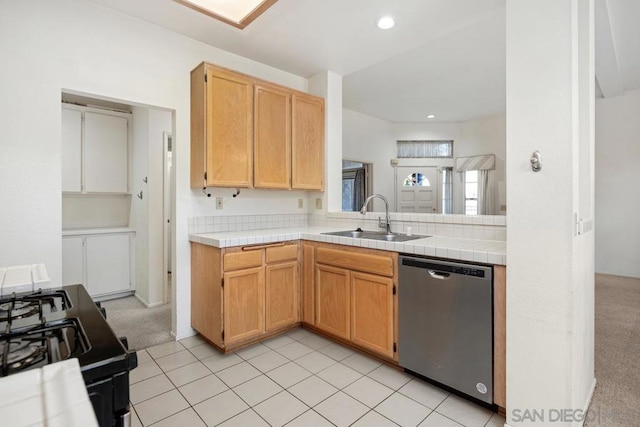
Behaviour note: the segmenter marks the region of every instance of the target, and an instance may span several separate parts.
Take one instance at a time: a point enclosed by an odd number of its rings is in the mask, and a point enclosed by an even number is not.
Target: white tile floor
[[[288,333],[227,355],[222,354],[199,337],[191,337],[178,342],[167,343],[138,352],[139,365],[130,375],[130,398],[133,409],[133,426],[183,427],[222,426],[352,426],[496,427],[504,425],[504,418],[490,411],[414,377],[303,329],[299,328]]]

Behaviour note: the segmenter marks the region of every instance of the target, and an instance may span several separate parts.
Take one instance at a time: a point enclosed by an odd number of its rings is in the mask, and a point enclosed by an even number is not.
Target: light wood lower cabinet
[[[191,323],[193,328],[210,341],[225,351],[231,350],[294,326],[298,324],[300,310],[298,248],[297,242],[271,245],[238,247],[222,249],[192,242],[192,283],[191,288],[192,296]]]
[[[315,271],[313,283],[303,283],[303,322],[331,335],[340,338],[364,349],[389,359],[396,359],[395,342],[397,320],[395,287],[397,282],[397,254],[388,252],[338,246],[327,244],[308,244],[303,245],[303,270],[308,280],[307,270],[312,265]],[[314,290],[314,301],[308,302],[308,296]]]
[[[266,305],[265,316],[266,314],[265,325],[267,331],[271,331],[294,324],[298,322],[299,304],[299,285],[298,272],[299,268],[297,260],[288,262],[266,265],[265,270],[266,282],[265,287],[266,291],[265,295]]]
[[[353,343],[393,359],[394,353],[393,347],[394,341],[394,311],[393,278],[384,277],[357,272],[351,272],[351,339]]]
[[[224,273],[224,329],[225,333],[224,338],[226,345],[258,336],[265,332],[264,310],[265,304],[264,267],[257,267]]]
[[[321,265],[316,265],[316,313],[315,326],[333,335],[349,340],[350,338],[350,310],[349,271],[345,269]]]

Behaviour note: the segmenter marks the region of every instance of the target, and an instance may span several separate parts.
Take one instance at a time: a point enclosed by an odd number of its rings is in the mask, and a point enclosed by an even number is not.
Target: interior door
[[[396,212],[432,213],[438,213],[438,180],[437,167],[428,167],[397,167],[397,185]]]

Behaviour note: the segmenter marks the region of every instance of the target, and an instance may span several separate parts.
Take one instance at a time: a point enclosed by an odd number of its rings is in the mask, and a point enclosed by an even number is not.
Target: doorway
[[[163,237],[164,251],[164,260],[163,271],[165,272],[163,290],[163,300],[165,304],[171,302],[172,272],[172,262],[173,254],[171,248],[172,243],[171,228],[171,208],[173,204],[173,196],[174,192],[173,185],[175,181],[173,178],[174,169],[173,165],[172,134],[165,131],[163,134],[163,149],[164,157],[163,180],[163,201],[164,203],[163,214],[164,233]]]
[[[396,182],[396,211],[407,213],[438,213],[438,202],[438,171],[436,166],[408,167],[397,167]]]

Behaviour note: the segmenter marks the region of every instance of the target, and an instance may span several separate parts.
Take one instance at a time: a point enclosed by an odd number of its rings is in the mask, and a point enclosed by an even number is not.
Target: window
[[[397,158],[453,158],[453,140],[443,141],[417,140],[412,140],[408,141],[397,141]]]
[[[371,164],[366,163],[343,160],[342,179],[342,211],[358,211],[361,209],[365,199],[370,193],[370,172]]]
[[[423,174],[419,173],[412,173],[406,177],[403,183],[404,188],[405,187],[412,186],[427,186],[425,187],[431,186],[431,185],[428,179]]]
[[[464,211],[466,215],[477,215],[478,211],[478,170],[470,170],[464,172]]]

